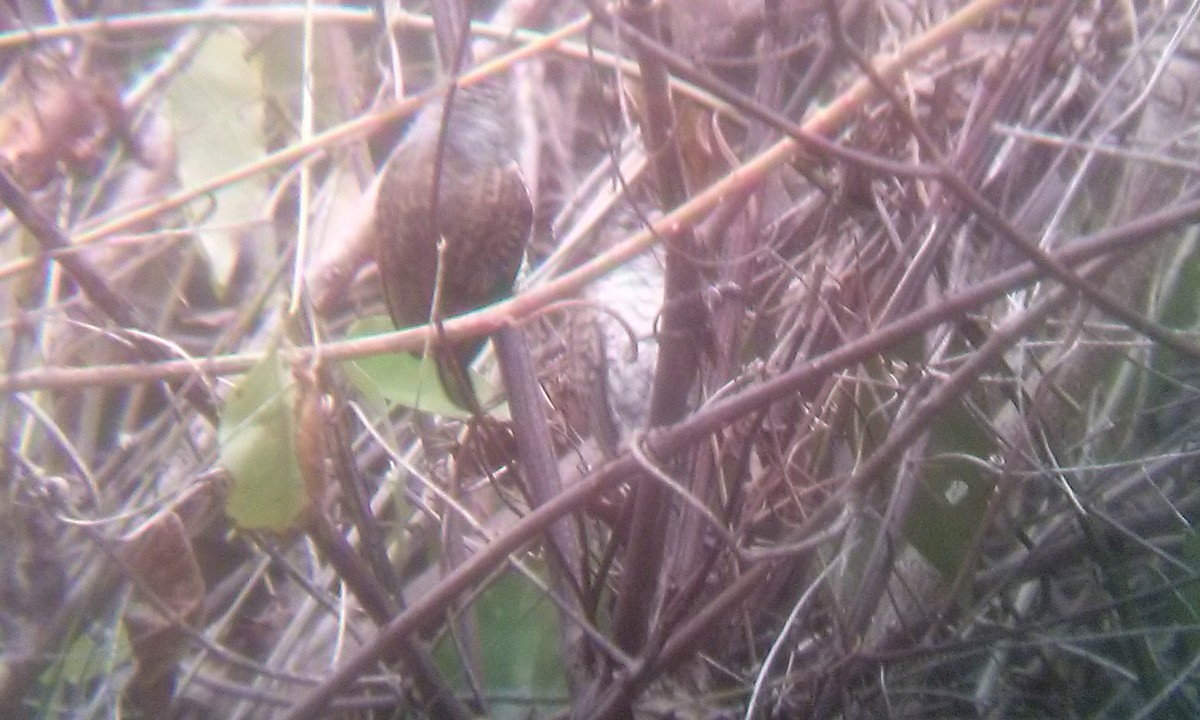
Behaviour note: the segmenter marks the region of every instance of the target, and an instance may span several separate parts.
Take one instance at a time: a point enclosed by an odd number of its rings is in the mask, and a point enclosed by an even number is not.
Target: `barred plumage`
[[[438,318],[447,318],[493,303],[510,295],[531,229],[533,212],[529,195],[513,155],[513,134],[504,103],[508,97],[503,84],[487,82],[455,92],[447,115],[441,102],[425,107],[386,164],[377,201],[375,217],[375,254],[389,311],[397,328],[428,323],[438,275],[438,235],[445,240]],[[483,338],[434,349],[439,375],[451,401],[473,411],[479,407],[465,369],[483,348]],[[439,142],[443,143],[440,167],[435,170]]]

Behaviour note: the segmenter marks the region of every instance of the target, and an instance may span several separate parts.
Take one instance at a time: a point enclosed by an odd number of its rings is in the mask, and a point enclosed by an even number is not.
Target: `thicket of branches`
[[[1195,456],[1200,278],[1194,223],[1200,216],[1200,37],[1190,3],[744,0],[492,3],[476,8],[466,85],[499,74],[511,87],[515,151],[535,203],[536,225],[514,298],[440,325],[390,332],[369,241],[377,172],[414,111],[448,93],[431,40],[452,21],[455,2],[400,9],[391,3],[158,6],[131,1],[5,4],[0,42],[0,306],[1,310],[0,715],[16,717],[390,717],[1200,717],[1200,544]],[[418,355],[439,341],[491,333],[497,340],[475,370],[507,403],[475,416],[450,407]]]

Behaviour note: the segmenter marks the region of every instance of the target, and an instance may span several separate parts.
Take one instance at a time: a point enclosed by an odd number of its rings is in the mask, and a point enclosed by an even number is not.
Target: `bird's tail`
[[[479,346],[467,348],[453,346],[435,351],[437,372],[445,394],[454,404],[476,415],[482,415],[483,411],[468,370],[470,363],[479,353]]]

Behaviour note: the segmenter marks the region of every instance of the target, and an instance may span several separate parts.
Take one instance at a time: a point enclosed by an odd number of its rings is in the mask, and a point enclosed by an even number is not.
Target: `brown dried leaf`
[[[9,165],[22,184],[29,190],[39,190],[52,180],[60,163],[76,168],[92,166],[99,160],[99,148],[105,135],[124,126],[124,113],[119,95],[111,80],[102,76],[80,77],[67,68],[61,59],[49,56],[31,56],[16,64],[0,87],[0,161]]]
[[[147,717],[160,717],[169,705],[173,695],[179,660],[186,647],[187,635],[183,625],[196,623],[200,619],[205,593],[205,584],[182,521],[174,512],[165,512],[152,519],[125,540],[121,554],[135,578],[135,593],[125,610],[123,619],[126,626],[135,663],[135,672],[125,689],[124,699],[128,707],[136,708]]]

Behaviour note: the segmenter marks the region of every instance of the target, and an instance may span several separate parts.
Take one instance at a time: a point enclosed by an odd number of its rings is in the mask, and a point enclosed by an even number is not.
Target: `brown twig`
[[[125,332],[136,351],[144,360],[152,362],[166,359],[170,356],[163,345],[147,341],[149,324],[132,304],[112,289],[97,270],[81,255],[69,252],[71,244],[65,233],[41,211],[33,200],[17,183],[6,168],[0,165],[0,202],[7,206],[17,220],[28,229],[46,253],[52,256],[78,285],[85,296],[104,314]],[[201,384],[186,380],[178,388],[193,407],[211,422],[216,422],[216,406],[214,400]]]
[[[956,321],[973,310],[1036,278],[1038,273],[1032,263],[1025,263],[916,311],[899,320],[846,343],[829,352],[701,410],[676,425],[651,431],[646,438],[647,450],[661,457],[670,455],[746,415],[792,395],[807,393],[831,374],[874,356],[942,323]],[[419,603],[392,620],[373,640],[338,668],[284,717],[290,720],[316,717],[322,707],[374,662],[386,655],[397,639],[435,620],[445,603],[489,575],[500,560],[546,530],[547,526],[567,514],[578,510],[608,488],[639,473],[638,461],[627,453],[565,488],[564,492],[516,523],[440,582]],[[1200,221],[1200,201],[1189,202],[1123,227],[1119,240],[1107,246],[1106,252],[1130,248],[1130,239],[1148,240],[1183,223]],[[841,508],[841,499],[835,497],[813,510],[808,519],[795,530],[789,543],[796,544],[819,531]],[[772,566],[768,561],[752,566],[738,587],[751,587],[763,581]],[[1091,243],[1100,238],[1113,241],[1115,230],[1099,234]],[[859,473],[859,483],[870,482],[871,476]],[[712,602],[733,602],[723,594]]]
[[[687,413],[689,395],[699,367],[699,340],[704,323],[699,301],[700,275],[692,259],[697,253],[697,245],[690,227],[683,227],[667,246],[663,309],[658,336],[658,355],[650,399],[649,422],[651,427],[675,423]],[[627,652],[636,652],[644,645],[651,618],[657,614],[659,585],[664,550],[672,543],[666,531],[667,491],[657,483],[645,481],[635,484],[632,497],[633,513],[625,555],[624,570],[613,623],[613,636],[619,646]],[[678,130],[665,68],[654,56],[639,49],[638,59],[642,77],[644,108],[642,128],[663,208],[683,205],[687,197],[677,135]],[[630,9],[630,23],[651,37],[659,36],[660,7],[636,2]],[[682,470],[681,463],[671,462],[673,470]]]

